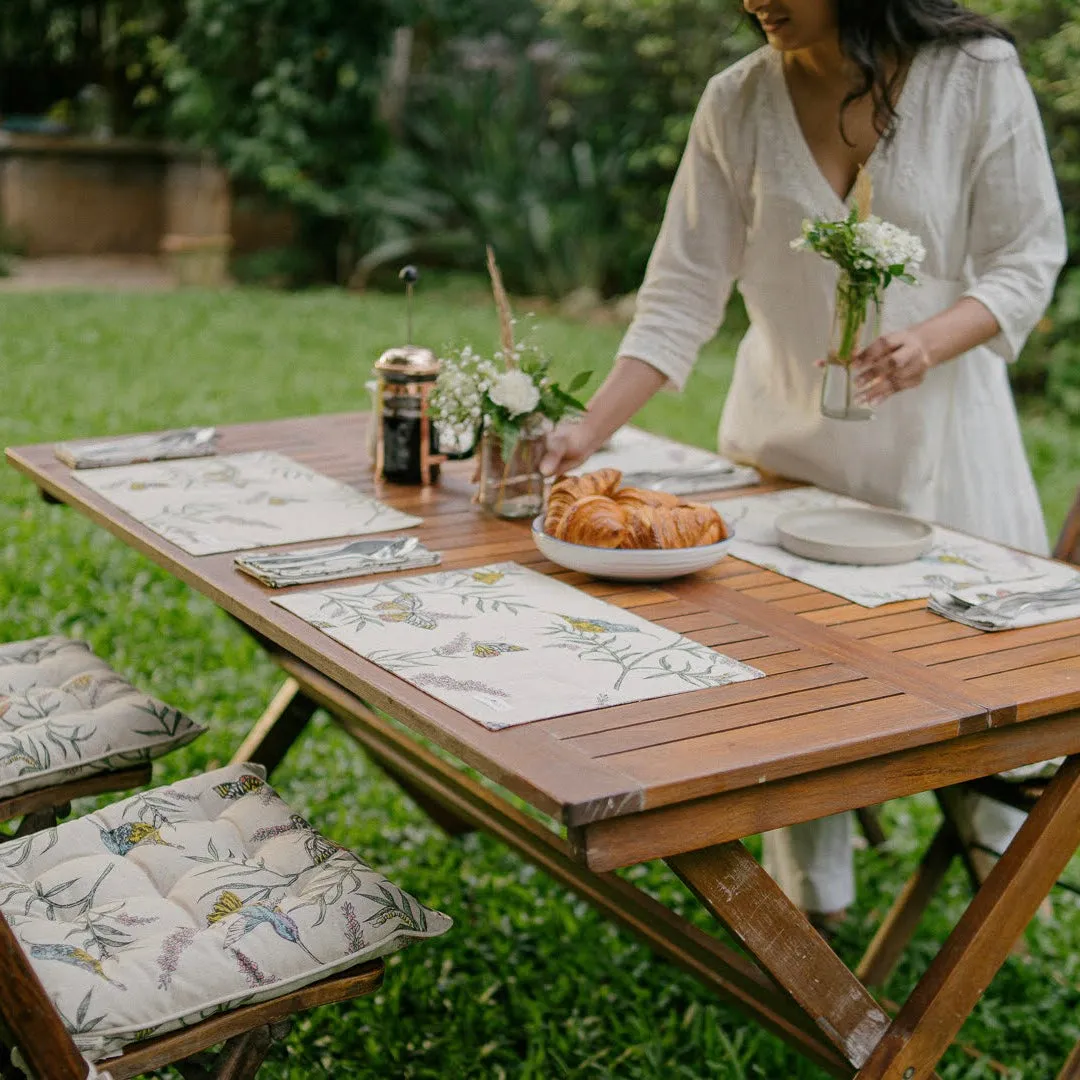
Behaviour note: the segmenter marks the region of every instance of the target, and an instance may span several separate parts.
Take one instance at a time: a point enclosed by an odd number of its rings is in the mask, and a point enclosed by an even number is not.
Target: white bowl
[[[690,574],[713,566],[727,554],[733,536],[716,544],[678,549],[642,550],[607,549],[561,541],[543,533],[543,514],[532,523],[532,536],[537,547],[549,560],[565,568],[607,579],[639,582],[660,581]]]

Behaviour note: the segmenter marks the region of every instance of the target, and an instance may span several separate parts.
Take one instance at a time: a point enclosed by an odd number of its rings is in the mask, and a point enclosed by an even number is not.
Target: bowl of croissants
[[[733,534],[718,512],[711,506],[690,502],[670,493],[622,486],[622,475],[617,469],[604,469],[583,475],[561,477],[552,485],[545,512],[533,521],[533,538],[539,550],[551,561],[566,568],[609,579],[636,581],[658,581],[689,574],[713,565],[726,555]]]

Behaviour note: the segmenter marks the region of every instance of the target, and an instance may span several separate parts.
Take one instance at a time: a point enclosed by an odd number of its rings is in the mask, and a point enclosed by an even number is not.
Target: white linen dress
[[[963,295],[977,298],[994,314],[1002,330],[993,341],[929,372],[923,385],[885,400],[872,422],[835,421],[820,415],[820,369],[814,366],[828,348],[837,270],[818,255],[789,249],[805,218],[845,216],[849,209],[823,175],[802,133],[784,77],[781,54],[766,46],[712,79],[699,104],[637,305],[619,353],[649,362],[681,390],[703,344],[716,333],[736,282],[752,323],[740,346],[719,429],[719,450],[730,458],[1040,554],[1048,549],[1045,524],[1023,445],[1006,371],[1047,306],[1066,255],[1063,215],[1036,102],[1012,45],[994,38],[958,46],[926,45],[914,58],[898,103],[895,138],[880,142],[867,163],[874,187],[873,213],[921,236],[927,252],[918,287],[895,282],[885,293],[881,332],[899,330],[946,310]],[[836,911],[854,900],[850,814],[768,834],[765,865],[805,910]],[[1022,820],[1017,812],[980,799],[969,804],[978,838],[1000,852]]]

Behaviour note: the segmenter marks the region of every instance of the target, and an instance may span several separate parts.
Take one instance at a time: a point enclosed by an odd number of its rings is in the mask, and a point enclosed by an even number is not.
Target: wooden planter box
[[[232,198],[227,174],[209,159],[172,145],[136,140],[0,134],[0,219],[28,256],[162,255],[173,265],[180,281],[209,287],[227,282],[227,259],[231,248]]]

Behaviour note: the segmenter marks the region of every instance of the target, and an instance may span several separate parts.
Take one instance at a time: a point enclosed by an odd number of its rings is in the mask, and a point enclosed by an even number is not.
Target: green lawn
[[[309,1014],[265,1069],[270,1078],[623,1078],[808,1078],[822,1075],[640,946],[494,841],[476,836],[451,844],[331,725],[322,718],[275,775],[282,792],[335,839],[354,848],[426,902],[443,907],[457,922],[450,935],[392,958],[384,990],[375,999]],[[220,423],[366,407],[364,384],[375,356],[402,337],[402,306],[397,297],[240,291],[218,294],[124,295],[7,295],[0,297],[0,438],[10,444],[194,423]],[[41,503],[30,485],[8,469],[0,470],[0,641],[54,632],[84,637],[137,683],[212,724],[210,734],[158,766],[160,782],[224,762],[277,685],[273,669],[246,636],[209,603],[68,509]],[[1030,959],[1009,961],[962,1034],[1010,1068],[1005,1076],[1049,1080],[1080,1031],[1080,913],[1074,898],[1062,893],[1053,924],[1036,923],[1028,932]],[[861,901],[838,946],[853,961],[933,828],[935,816],[928,799],[893,804],[886,813],[892,850],[859,855]],[[642,423],[703,445],[711,444],[730,372],[734,330],[707,350],[685,399],[659,398],[647,410]],[[422,293],[416,337],[433,345],[495,341],[495,321],[482,284],[452,279]],[[1080,438],[1051,415],[1025,415],[1025,432],[1053,528],[1059,523],[1080,472]],[[541,336],[566,369],[605,368],[621,334],[616,326],[585,326],[544,318]],[[965,902],[963,882],[956,872],[887,995],[903,996]],[[953,1049],[940,1070],[952,1080],[1002,1076],[986,1061]],[[661,865],[636,870],[633,875],[677,906],[688,897]]]

